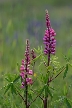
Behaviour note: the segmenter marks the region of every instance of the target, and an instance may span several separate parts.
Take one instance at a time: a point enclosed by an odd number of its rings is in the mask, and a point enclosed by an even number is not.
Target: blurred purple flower
[[[55,51],[56,41],[54,36],[56,36],[56,34],[52,27],[51,26],[50,20],[49,17],[48,11],[46,9],[46,25],[47,29],[45,30],[45,34],[43,38],[44,43],[43,41],[44,45],[45,43],[45,48],[44,52],[46,55],[49,54],[55,54]]]

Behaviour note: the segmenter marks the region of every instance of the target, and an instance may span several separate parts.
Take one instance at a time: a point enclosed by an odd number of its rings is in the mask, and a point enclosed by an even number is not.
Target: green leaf
[[[39,90],[38,90],[40,94],[42,94],[45,88],[45,85],[44,87]]]
[[[47,73],[46,76],[43,78],[45,85],[48,81],[49,75]]]
[[[43,63],[44,65],[44,62],[40,62],[39,68]]]
[[[65,58],[66,62],[69,62],[70,58],[69,57],[68,58],[66,54],[64,57],[64,60]]]
[[[11,82],[11,80],[7,78],[4,78],[9,82]]]
[[[29,92],[28,95],[29,100],[32,100],[32,93]]]
[[[38,50],[34,48],[34,49],[38,54]]]
[[[45,91],[45,97],[48,97],[48,93],[51,97],[52,98],[53,97],[51,91],[50,92],[49,87],[46,83],[44,87]]]
[[[69,102],[72,107],[72,100],[67,98],[67,99]]]
[[[72,60],[72,47],[70,47],[67,53],[67,55],[70,61],[71,58]]]
[[[41,53],[43,51],[43,47],[41,45]]]
[[[59,72],[65,67],[63,66],[59,68],[56,72]]]
[[[17,63],[18,70],[20,73],[20,67],[19,63]]]
[[[40,47],[38,45],[38,49],[40,52]]]
[[[33,61],[34,62],[38,60],[41,56],[43,54],[40,54],[40,55],[36,57]]]
[[[52,97],[51,98],[53,97],[50,90],[49,91],[49,86],[47,85],[45,85],[45,95],[47,98],[48,94]]]
[[[68,64],[66,64],[66,68],[64,73],[63,80],[66,76],[68,71]]]
[[[48,89],[46,84],[45,87],[45,97],[48,97]]]
[[[12,75],[11,74],[7,74],[7,79],[5,79],[10,81],[8,82],[12,82]]]
[[[49,85],[50,89],[51,89],[56,91],[54,87],[50,87]]]
[[[11,86],[11,91],[12,95],[13,93],[17,94],[16,91],[16,90],[13,84]]]
[[[68,92],[67,85],[66,83],[64,86],[64,95],[67,95]]]
[[[68,108],[72,108],[70,103],[66,97],[65,101]]]
[[[43,51],[42,45],[40,48],[38,45],[38,49],[33,48],[35,49],[34,50],[38,53],[42,53]]]
[[[53,70],[53,67],[52,66],[48,66],[47,69],[47,71],[49,71]]]
[[[72,68],[72,64],[70,63],[69,64]]]
[[[47,83],[49,75],[48,76],[48,72],[46,75],[42,74],[41,75],[41,79],[45,85]]]
[[[20,75],[17,77],[16,78],[13,82],[14,83],[18,81],[20,77]]]
[[[6,93],[10,88],[11,86],[11,84],[8,84],[6,87],[6,89],[4,93],[5,95]]]

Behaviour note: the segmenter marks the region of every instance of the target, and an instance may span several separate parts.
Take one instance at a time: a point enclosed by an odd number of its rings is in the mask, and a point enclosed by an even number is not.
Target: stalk
[[[54,30],[52,28],[50,22],[48,11],[46,9],[46,25],[47,29],[45,30],[45,34],[43,39],[44,41],[45,46],[45,50],[44,51],[45,55],[48,55],[48,61],[47,66],[51,65],[50,64],[50,56],[51,54],[55,54],[55,49],[56,41],[54,37],[56,34]],[[44,108],[49,108],[49,100],[48,99],[49,95],[45,96],[47,95],[45,93],[44,102],[43,100]],[[48,77],[47,84],[45,85],[49,86],[49,82],[51,78],[50,77],[49,75]]]
[[[26,80],[25,83],[25,92],[26,96],[25,103],[26,108],[29,108],[28,103],[28,86]],[[27,79],[27,74],[26,77]]]

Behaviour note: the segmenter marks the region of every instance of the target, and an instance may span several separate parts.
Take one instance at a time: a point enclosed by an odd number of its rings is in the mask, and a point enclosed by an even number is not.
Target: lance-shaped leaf
[[[20,73],[20,67],[19,63],[17,63],[18,70]]]
[[[42,94],[44,92],[45,86],[42,86],[44,87],[39,90],[38,91],[39,94]]]
[[[67,56],[69,60],[72,59],[72,47],[70,47],[67,53]]]
[[[45,85],[45,97],[49,96],[48,95],[48,93],[51,97],[52,98],[53,97],[48,85]]]
[[[48,72],[45,76],[44,78],[43,76],[44,83],[46,84],[48,82],[49,74]]]
[[[33,62],[37,62],[35,61],[39,60],[39,58],[40,58],[42,54],[40,54],[40,55],[36,57],[36,58],[31,61]]]
[[[14,79],[13,83],[17,82],[19,80],[20,76],[20,75]]]
[[[38,52],[38,50],[34,48],[34,49],[36,52],[37,54]]]
[[[64,87],[64,95],[67,95],[68,91],[67,84],[65,84]]]
[[[65,101],[67,106],[67,108],[72,108],[72,107],[68,99],[66,97]]]
[[[11,84],[8,84],[6,87],[6,89],[4,93],[5,95],[6,93],[10,88],[11,86]]]
[[[7,74],[7,77],[5,78],[8,82],[12,82],[12,80],[13,78],[11,74]]]
[[[38,45],[38,49],[34,49],[36,48],[33,49],[37,52],[35,53],[42,53],[43,51],[42,45],[40,48]]]
[[[4,78],[9,82],[10,82],[12,81],[8,78]]]
[[[71,106],[72,106],[72,100],[67,98],[67,99]]]
[[[28,96],[29,100],[32,100],[32,94],[29,90]]]
[[[67,55],[64,55],[64,58],[67,62],[68,60],[68,59]]]
[[[17,94],[16,91],[16,90],[13,84],[11,84],[11,91],[12,95],[13,93]]]
[[[66,64],[66,68],[63,76],[63,80],[66,76],[68,71],[68,64]]]

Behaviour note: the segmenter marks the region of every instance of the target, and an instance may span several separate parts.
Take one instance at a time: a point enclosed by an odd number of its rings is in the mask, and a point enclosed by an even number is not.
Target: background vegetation
[[[31,0],[0,0],[0,108],[23,108],[23,104],[17,95],[17,98],[10,95],[11,94],[3,95],[4,91],[2,88],[6,83],[5,76],[8,73],[13,73],[11,74],[18,73],[17,66],[17,62],[20,63],[21,63],[21,59],[25,56],[23,55],[25,43],[26,38],[28,38],[30,39],[30,43],[32,48],[35,47],[36,49],[38,44],[39,45],[43,46],[43,42],[42,39],[44,34],[45,26],[45,9],[48,9],[51,21],[52,26],[56,32],[57,33],[56,37],[57,41],[56,50],[56,55],[61,63],[61,65],[64,63],[63,54],[66,54],[67,50],[72,46],[72,0]],[[69,70],[68,75],[66,79],[62,81],[62,75],[63,77],[62,73],[61,76],[57,78],[58,79],[54,81],[54,85],[56,88],[56,90],[55,99],[59,99],[59,97],[57,97],[57,93],[58,94],[61,96],[63,88],[63,84],[67,83],[68,88],[70,84],[71,86],[72,76],[72,70]],[[60,105],[62,106],[60,108],[66,108],[66,107],[63,103],[57,102],[58,103],[54,103],[54,107],[52,108],[59,108]],[[70,99],[72,99],[72,94],[70,90],[68,97],[69,96]],[[42,105],[37,100],[37,104],[34,106],[32,107],[38,108],[37,105],[38,104]],[[16,102],[16,106],[15,104]]]

